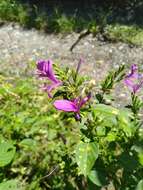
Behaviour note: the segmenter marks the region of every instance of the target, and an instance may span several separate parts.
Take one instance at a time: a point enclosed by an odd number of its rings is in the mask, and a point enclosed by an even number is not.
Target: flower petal
[[[67,112],[77,112],[78,110],[77,105],[72,102],[73,101],[65,100],[56,100],[54,103],[55,108],[59,110],[61,110]]]
[[[45,63],[45,61],[43,60],[39,60],[37,63],[37,68],[39,71],[43,71],[43,67]]]
[[[54,82],[56,83],[59,81],[55,78],[57,77],[54,75],[52,64],[53,64],[51,60],[48,60],[46,70],[48,70],[47,73],[49,79]]]
[[[134,83],[134,81],[133,81],[128,78],[127,77],[124,81],[124,84],[130,88],[131,87],[132,89],[135,84]]]
[[[131,67],[131,72],[125,77],[128,78],[137,79],[138,77],[138,69],[137,65],[133,64]]]
[[[53,64],[51,60],[45,61],[46,60],[41,60],[37,62],[37,66],[38,72],[39,77],[46,77],[50,79],[48,80],[52,80],[51,81],[56,83],[59,82],[56,78],[56,76],[54,74],[52,64]]]
[[[78,63],[76,71],[76,76],[78,74],[82,63],[84,62],[82,58],[81,57]]]
[[[50,85],[44,84],[42,87],[42,89],[48,93],[49,98],[52,98],[51,91],[58,87],[59,86],[63,84],[59,81],[60,82],[49,84]]]
[[[81,119],[81,117],[79,113],[76,113],[75,116],[76,120],[80,121]]]
[[[140,82],[140,83],[133,86],[133,92],[136,93],[143,85],[143,81]]]
[[[80,109],[91,97],[91,93],[89,93],[85,98],[81,99],[79,106]]]
[[[47,77],[46,70],[45,69],[45,65],[48,63],[44,60],[39,60],[37,63],[37,68],[39,77]]]
[[[141,88],[142,84],[142,74],[140,74],[138,73],[138,69],[137,64],[136,66],[135,64],[131,66],[131,70],[130,74],[127,75],[124,80],[124,83],[131,91],[135,93]]]

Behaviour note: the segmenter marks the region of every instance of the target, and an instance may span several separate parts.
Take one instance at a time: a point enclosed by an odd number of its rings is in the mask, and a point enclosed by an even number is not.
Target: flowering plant
[[[48,80],[52,83],[50,85],[44,84],[44,86],[42,88],[46,91],[48,92],[49,97],[52,97],[51,92],[53,90],[57,87],[61,85],[62,83],[62,82],[58,80],[54,74],[53,70],[52,65],[53,64],[51,60],[46,61],[42,60],[40,60],[39,62],[38,60],[37,66],[38,76],[41,78],[45,78],[50,79]]]
[[[66,121],[67,124],[69,120],[74,120],[76,128],[78,128],[80,132],[76,135],[79,136],[78,143],[73,145],[73,151],[66,154],[70,158],[77,170],[74,174],[77,177],[83,175],[81,189],[102,189],[100,188],[108,189],[111,187],[117,190],[137,189],[138,190],[143,183],[143,149],[142,145],[143,141],[142,134],[143,136],[141,113],[141,109],[143,105],[141,98],[136,93],[141,90],[143,83],[142,77],[143,75],[138,73],[138,68],[136,65],[132,65],[131,69],[131,73],[127,75],[125,71],[125,67],[121,66],[115,71],[110,72],[101,84],[99,88],[95,90],[95,84],[94,79],[90,80],[86,77],[79,76],[79,69],[83,62],[81,59],[75,71],[68,68],[62,70],[55,66],[53,70],[51,61],[39,61],[37,64],[38,74],[40,78],[44,78],[51,82],[50,86],[45,85],[44,88],[53,102],[53,105],[59,113],[59,118]],[[112,91],[120,81],[131,90],[131,101],[130,105],[118,107],[112,94]],[[55,93],[51,97],[51,91],[55,89]]]
[[[128,74],[125,78],[124,82],[125,84],[134,94],[138,92],[143,85],[143,74],[139,74],[138,71],[138,69],[137,64],[136,66],[135,64],[131,66],[131,70],[130,74]]]

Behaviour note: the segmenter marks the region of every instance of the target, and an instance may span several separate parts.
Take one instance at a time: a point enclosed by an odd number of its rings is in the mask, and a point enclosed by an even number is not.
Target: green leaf
[[[143,190],[143,180],[140,180],[135,190]]]
[[[115,84],[116,83],[122,80],[125,74],[124,75],[124,70],[125,66],[123,65],[121,65],[117,70],[109,72],[109,73],[105,79],[102,83],[102,85],[101,83],[102,89],[104,92],[109,90],[112,89]]]
[[[134,128],[133,127],[135,126],[132,126],[130,121],[131,113],[127,111],[129,110],[121,110],[118,116],[118,119],[120,127],[121,127],[127,136],[128,137],[130,137],[132,134]]]
[[[104,126],[97,126],[96,130],[97,134],[97,136],[105,136],[106,134],[106,130]]]
[[[8,180],[8,181],[0,183],[0,190],[21,190],[21,189],[18,184],[18,181],[16,180]]]
[[[115,115],[115,116],[119,114],[119,110],[111,106],[106,105],[102,104],[97,104],[95,108],[94,107],[94,112],[97,113],[103,113],[109,115],[107,114]]]
[[[15,148],[12,144],[5,142],[3,143],[1,143],[0,146],[0,167],[6,166],[7,165],[11,162],[14,157],[16,149]]]
[[[97,143],[93,142],[86,143],[82,142],[80,142],[77,147],[76,150],[76,160],[80,170],[80,172],[86,176],[88,175],[88,174],[91,170],[95,162],[98,157],[98,147]]]
[[[114,132],[109,132],[107,135],[106,139],[108,140],[106,141],[112,142],[116,140],[116,133]]]
[[[135,151],[136,151],[137,155],[138,155],[138,159],[139,163],[143,166],[143,150],[142,146],[143,146],[142,144],[137,144],[139,145],[133,145],[131,149]]]
[[[143,153],[139,153],[138,156],[139,162],[143,167]]]
[[[136,155],[132,155],[134,154],[127,152],[129,153],[125,152],[124,152],[119,156],[118,161],[119,159],[119,164],[124,168],[126,172],[129,171],[131,172],[132,171],[136,169],[137,167],[138,169],[139,164],[137,160],[137,159]]]
[[[121,129],[123,130],[127,137],[131,137],[135,130],[135,128],[133,124],[132,125],[131,118],[133,117],[131,112],[127,109],[124,109],[120,110],[108,105],[101,104],[97,104],[94,109],[94,115],[96,116],[100,116],[100,118],[104,118],[105,124],[109,126],[116,125],[118,124],[120,128]],[[112,137],[110,136],[111,141],[113,141],[114,135],[112,135]]]
[[[23,140],[20,142],[20,145],[25,147],[32,148],[36,146],[36,141],[32,139],[28,138]]]
[[[95,184],[100,187],[106,185],[106,177],[103,173],[103,171],[101,174],[101,171],[93,170],[88,174],[89,179]]]

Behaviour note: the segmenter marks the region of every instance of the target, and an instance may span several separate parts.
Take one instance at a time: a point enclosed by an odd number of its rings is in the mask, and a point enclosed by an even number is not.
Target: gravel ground
[[[0,65],[1,63],[0,72],[10,71],[10,75],[22,74],[28,71],[28,65],[30,61],[36,61],[40,59],[51,59],[56,62],[63,65],[70,65],[71,67],[75,67],[80,57],[83,57],[85,61],[81,69],[81,73],[86,73],[95,78],[97,81],[102,79],[111,68],[115,68],[119,65],[124,64],[130,65],[135,63],[143,66],[143,48],[139,47],[131,47],[127,44],[119,42],[120,43],[113,43],[101,42],[91,35],[89,35],[82,39],[81,40],[78,45],[74,48],[73,52],[68,51],[72,45],[78,38],[79,34],[74,33],[67,35],[60,35],[47,34],[41,33],[35,30],[27,30],[23,29],[16,25],[8,24],[10,25],[5,25],[0,28]],[[127,95],[123,93],[120,93],[121,98]],[[118,89],[119,94],[120,89]]]

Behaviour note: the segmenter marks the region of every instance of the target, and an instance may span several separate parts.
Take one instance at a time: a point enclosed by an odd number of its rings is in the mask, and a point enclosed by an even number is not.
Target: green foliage
[[[95,162],[95,161],[98,157],[98,145],[94,142],[80,142],[77,147],[76,150],[76,161],[79,167],[81,173],[85,175],[86,176],[88,175],[92,168]]]
[[[122,80],[125,74],[124,73],[124,67],[125,69],[124,65],[123,65],[119,67],[117,71],[111,71],[102,83],[101,86],[102,86],[102,90],[104,91],[108,91],[112,89],[113,89],[114,85]]]
[[[11,162],[14,157],[15,153],[15,148],[12,144],[4,142],[5,143],[1,143],[0,146],[0,167],[6,166],[7,165]]]
[[[75,135],[78,133],[78,128],[73,128],[75,124],[74,124],[72,119],[63,123],[62,118],[57,120],[59,114],[56,113],[48,101],[48,96],[42,94],[36,87],[34,79],[6,78],[1,76],[0,81],[1,86],[0,89],[0,127],[1,133],[0,138],[1,142],[6,141],[10,141],[10,144],[6,143],[1,144],[0,152],[1,150],[0,161],[1,165],[0,176],[1,182],[5,183],[8,179],[16,179],[23,184],[24,189],[36,190],[45,189],[51,186],[52,189],[63,189],[64,187],[74,183],[76,170],[74,168],[70,176],[68,170],[75,165],[70,161],[73,159],[73,151],[74,147],[79,140],[79,136]],[[59,169],[51,176],[44,179],[41,179],[52,171],[51,170],[58,166]],[[17,147],[16,154],[15,149],[11,144],[14,144]],[[11,164],[7,167],[3,167],[8,164]],[[66,155],[69,151],[70,155]]]
[[[18,12],[18,7],[15,1],[10,0],[6,0],[5,2],[5,0],[1,0],[0,5],[0,18],[4,20],[15,21],[17,20]]]
[[[143,45],[143,32],[142,28],[135,25],[128,26],[126,25],[114,24],[116,25],[107,25],[105,28],[105,34],[108,38],[109,39],[112,41],[122,41],[130,44],[139,45]]]
[[[124,67],[120,67],[115,71],[110,72],[108,76],[98,90],[98,94],[92,92],[92,98],[81,108],[80,113],[81,117],[80,120],[75,119],[75,113],[60,112],[54,109],[53,105],[53,101],[59,99],[67,99],[72,100],[78,97],[83,98],[94,89],[88,76],[83,78],[79,73],[80,63],[75,71],[68,68],[61,69],[54,63],[54,72],[63,83],[59,88],[53,91],[53,99],[48,99],[47,94],[42,92],[38,87],[37,80],[33,77],[23,78],[0,75],[0,129],[1,133],[0,138],[0,188],[7,190],[45,190],[49,189],[68,190],[101,189],[106,188],[110,189],[110,187],[121,190],[135,190],[135,188],[142,188],[143,164],[143,140],[142,119],[139,117],[142,106],[140,96],[133,96],[131,92],[132,105],[119,108],[114,106],[114,100],[111,105],[106,104],[107,95],[112,95],[112,88],[120,82],[124,78],[125,72]]]
[[[54,13],[49,19],[49,24],[48,22],[49,29],[50,31],[50,29],[55,31],[56,32],[71,32],[73,31],[74,23],[74,18],[69,18],[65,15],[61,13],[58,9],[55,9]]]
[[[22,190],[22,186],[21,188],[20,185],[19,186],[18,181],[14,180],[8,180],[8,181],[0,183],[0,190]]]
[[[40,30],[42,30],[46,32],[51,32],[60,33],[58,32],[64,33],[68,33],[74,31],[78,32],[86,28],[87,29],[89,28],[94,34],[96,30],[96,25],[94,20],[88,21],[77,16],[76,14],[71,16],[67,16],[60,11],[60,9],[55,8],[55,9],[51,15],[47,15],[46,11],[41,12],[35,4],[31,7],[24,4],[20,4],[18,1],[14,0],[1,0],[0,3],[0,18],[4,21],[12,21],[20,23],[20,25],[24,26],[29,28],[34,27]]]
[[[106,176],[105,175],[102,171],[98,170],[100,171],[94,170],[92,170],[89,174],[88,176],[91,181],[96,185],[100,187],[105,186],[107,184],[106,180]]]
[[[88,11],[82,15],[78,9],[71,13],[69,7],[69,13],[63,9],[65,8],[59,8],[58,4],[53,6],[55,8],[48,8],[50,3],[44,2],[40,3],[25,1],[22,2],[17,0],[0,0],[0,19],[3,21],[8,21],[17,22],[24,27],[31,28],[35,27],[36,29],[41,30],[46,32],[63,33],[69,33],[74,31],[77,32],[81,32],[82,30],[86,30],[94,35],[98,34],[102,35],[104,40],[115,41],[122,41],[130,44],[139,45],[143,45],[143,30],[141,26],[142,22],[142,8],[143,4],[141,0],[135,1],[101,1],[99,4],[97,0],[95,3],[97,6],[90,4],[92,12]],[[131,12],[133,12],[131,18],[134,14],[134,19],[132,18],[130,23],[128,18]],[[41,5],[42,7],[44,3],[47,8],[41,9]],[[119,8],[123,8],[126,9],[122,12]],[[137,25],[138,19],[140,20],[139,25]],[[139,9],[141,10],[139,15],[138,10]],[[83,8],[83,12],[85,11]],[[124,23],[126,24],[119,24]],[[134,20],[134,22],[131,21]]]
[[[143,180],[141,180],[138,184],[135,190],[142,190],[143,188]]]
[[[35,18],[35,25],[37,29],[41,30],[46,31],[48,27],[48,20],[47,15],[43,13],[43,14],[36,15],[38,16]]]
[[[142,101],[139,99],[139,97],[134,94],[133,93],[131,97],[132,99],[132,104],[131,108],[133,113],[136,114],[139,112],[143,105]]]

